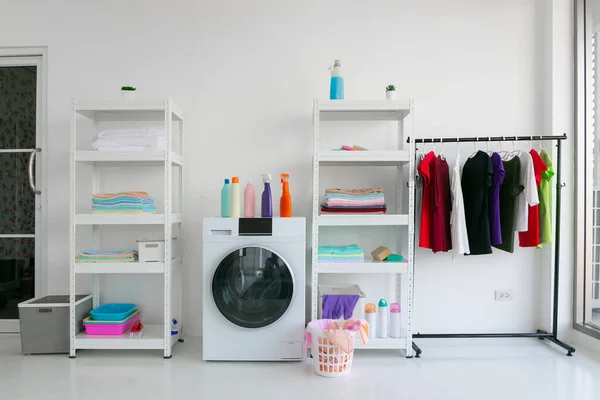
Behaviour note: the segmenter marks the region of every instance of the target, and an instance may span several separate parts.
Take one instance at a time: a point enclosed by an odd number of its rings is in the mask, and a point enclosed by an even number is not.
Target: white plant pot
[[[136,91],[125,90],[121,90],[122,99],[125,100],[133,100],[135,99]]]
[[[394,100],[396,96],[396,91],[386,91],[386,98],[389,100]]]

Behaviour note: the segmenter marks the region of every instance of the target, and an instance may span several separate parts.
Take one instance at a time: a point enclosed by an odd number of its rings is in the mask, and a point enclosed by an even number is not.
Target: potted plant
[[[386,93],[386,98],[389,100],[394,100],[396,96],[396,89],[394,85],[389,85],[385,87]]]
[[[135,99],[135,94],[136,88],[131,86],[123,86],[121,89],[121,93],[123,101],[124,100],[131,100]]]

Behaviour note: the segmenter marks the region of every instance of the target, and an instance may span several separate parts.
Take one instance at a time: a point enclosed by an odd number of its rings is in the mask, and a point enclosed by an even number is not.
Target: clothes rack
[[[556,183],[555,228],[554,253],[553,301],[552,324],[552,332],[538,330],[534,333],[475,333],[453,334],[425,334],[417,333],[412,336],[417,339],[440,338],[537,338],[541,340],[547,340],[563,348],[567,351],[567,356],[572,356],[576,349],[558,339],[558,320],[560,271],[560,233],[561,191],[565,184],[561,182],[561,142],[567,138],[566,134],[558,136],[553,135],[539,136],[504,136],[484,137],[418,138],[408,138],[407,143],[414,147],[416,143],[481,142],[527,141],[556,141],[557,154],[556,155],[556,163],[557,167],[555,177]],[[422,351],[413,340],[412,344],[416,357],[420,357]]]

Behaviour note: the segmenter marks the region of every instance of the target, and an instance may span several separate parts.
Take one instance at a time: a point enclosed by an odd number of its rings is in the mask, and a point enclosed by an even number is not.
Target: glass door
[[[41,249],[39,244],[41,202],[40,179],[40,159],[41,153],[39,133],[41,100],[39,68],[41,64],[41,57],[0,57],[0,333],[19,332],[18,313],[18,304],[40,294],[42,286],[39,261]]]

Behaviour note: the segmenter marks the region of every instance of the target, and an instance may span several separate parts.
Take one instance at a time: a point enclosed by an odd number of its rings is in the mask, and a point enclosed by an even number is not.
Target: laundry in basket
[[[329,377],[335,377],[347,375],[351,369],[354,347],[355,334],[359,333],[364,344],[368,343],[368,324],[363,320],[350,319],[344,322],[340,325],[337,321],[329,319],[310,321],[306,329],[306,348],[312,348],[313,362],[314,371],[319,375]]]

